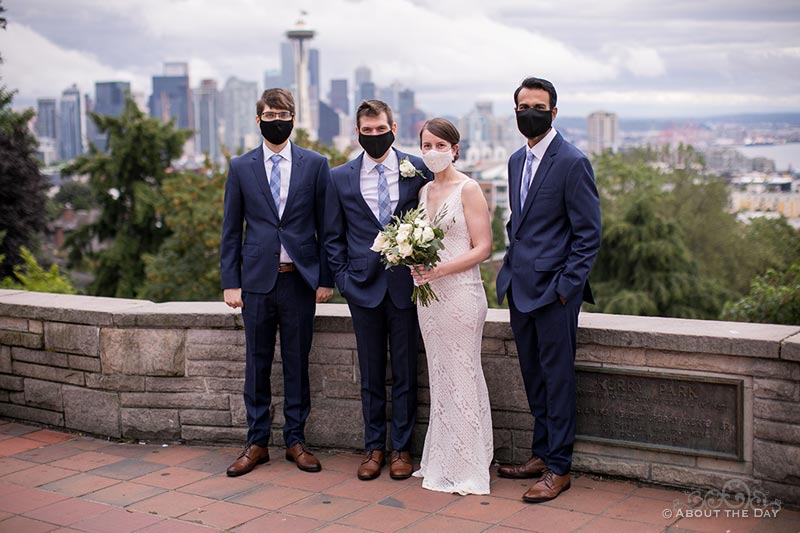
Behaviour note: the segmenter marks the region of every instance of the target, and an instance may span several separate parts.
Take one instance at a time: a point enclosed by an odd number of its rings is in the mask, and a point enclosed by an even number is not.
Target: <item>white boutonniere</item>
[[[424,174],[418,169],[410,162],[409,157],[401,160],[399,164],[399,168],[400,176],[404,178],[411,178],[417,175],[424,178]]]

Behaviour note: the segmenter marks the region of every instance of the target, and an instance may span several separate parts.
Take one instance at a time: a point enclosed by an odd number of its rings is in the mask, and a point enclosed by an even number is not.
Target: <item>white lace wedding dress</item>
[[[468,494],[489,494],[489,470],[493,455],[493,440],[491,416],[488,392],[481,364],[481,339],[487,311],[487,304],[478,265],[468,270],[434,280],[430,284],[439,300],[431,302],[428,307],[418,306],[419,321],[427,356],[430,393],[430,416],[420,468],[412,475],[423,478],[422,488],[451,493]],[[441,261],[445,262],[466,252],[472,247],[460,195],[466,179],[452,192],[439,209],[447,211],[442,223],[445,234],[443,241],[445,248],[440,253]],[[420,203],[426,205],[428,185],[422,189]],[[436,218],[436,213],[427,213],[431,220]]]

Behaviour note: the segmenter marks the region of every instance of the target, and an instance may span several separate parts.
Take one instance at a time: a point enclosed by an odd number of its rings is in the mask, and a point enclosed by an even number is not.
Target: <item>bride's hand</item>
[[[429,272],[424,265],[412,265],[414,266],[409,266],[411,273],[415,286],[421,286],[427,284],[429,280],[426,276]]]

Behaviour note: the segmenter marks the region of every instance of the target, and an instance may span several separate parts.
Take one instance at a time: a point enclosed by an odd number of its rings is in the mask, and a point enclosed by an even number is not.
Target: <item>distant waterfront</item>
[[[800,143],[788,143],[781,145],[745,146],[737,147],[737,150],[749,158],[762,156],[774,160],[778,171],[786,171],[790,165],[795,172],[800,171]]]

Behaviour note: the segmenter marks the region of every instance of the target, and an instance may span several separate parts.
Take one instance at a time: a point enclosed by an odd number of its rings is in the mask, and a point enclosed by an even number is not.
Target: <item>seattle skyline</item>
[[[584,0],[527,2],[499,0],[489,7],[476,0],[399,0],[389,3],[376,0],[301,1],[287,5],[260,5],[248,0],[237,0],[221,5],[207,0],[139,1],[75,0],[67,3],[50,0],[6,0],[8,29],[0,34],[2,84],[19,91],[15,104],[21,107],[34,106],[36,98],[53,96],[75,82],[85,93],[95,81],[130,80],[133,91],[151,94],[151,77],[165,61],[189,61],[192,86],[207,78],[223,81],[231,76],[262,83],[264,72],[280,65],[279,46],[286,29],[295,23],[304,8],[307,22],[317,33],[312,46],[320,50],[322,87],[328,88],[330,78],[352,78],[355,69],[364,64],[373,70],[373,81],[382,86],[398,83],[415,89],[419,107],[432,114],[463,115],[478,100],[492,101],[498,111],[513,108],[512,93],[523,76],[539,75],[553,81],[559,91],[559,107],[563,116],[580,116],[601,109],[629,117],[702,116],[736,113],[800,112],[800,53],[797,36],[800,11],[792,1],[773,1],[764,6],[742,1],[674,2],[665,6],[652,1],[612,0],[599,5]]]

